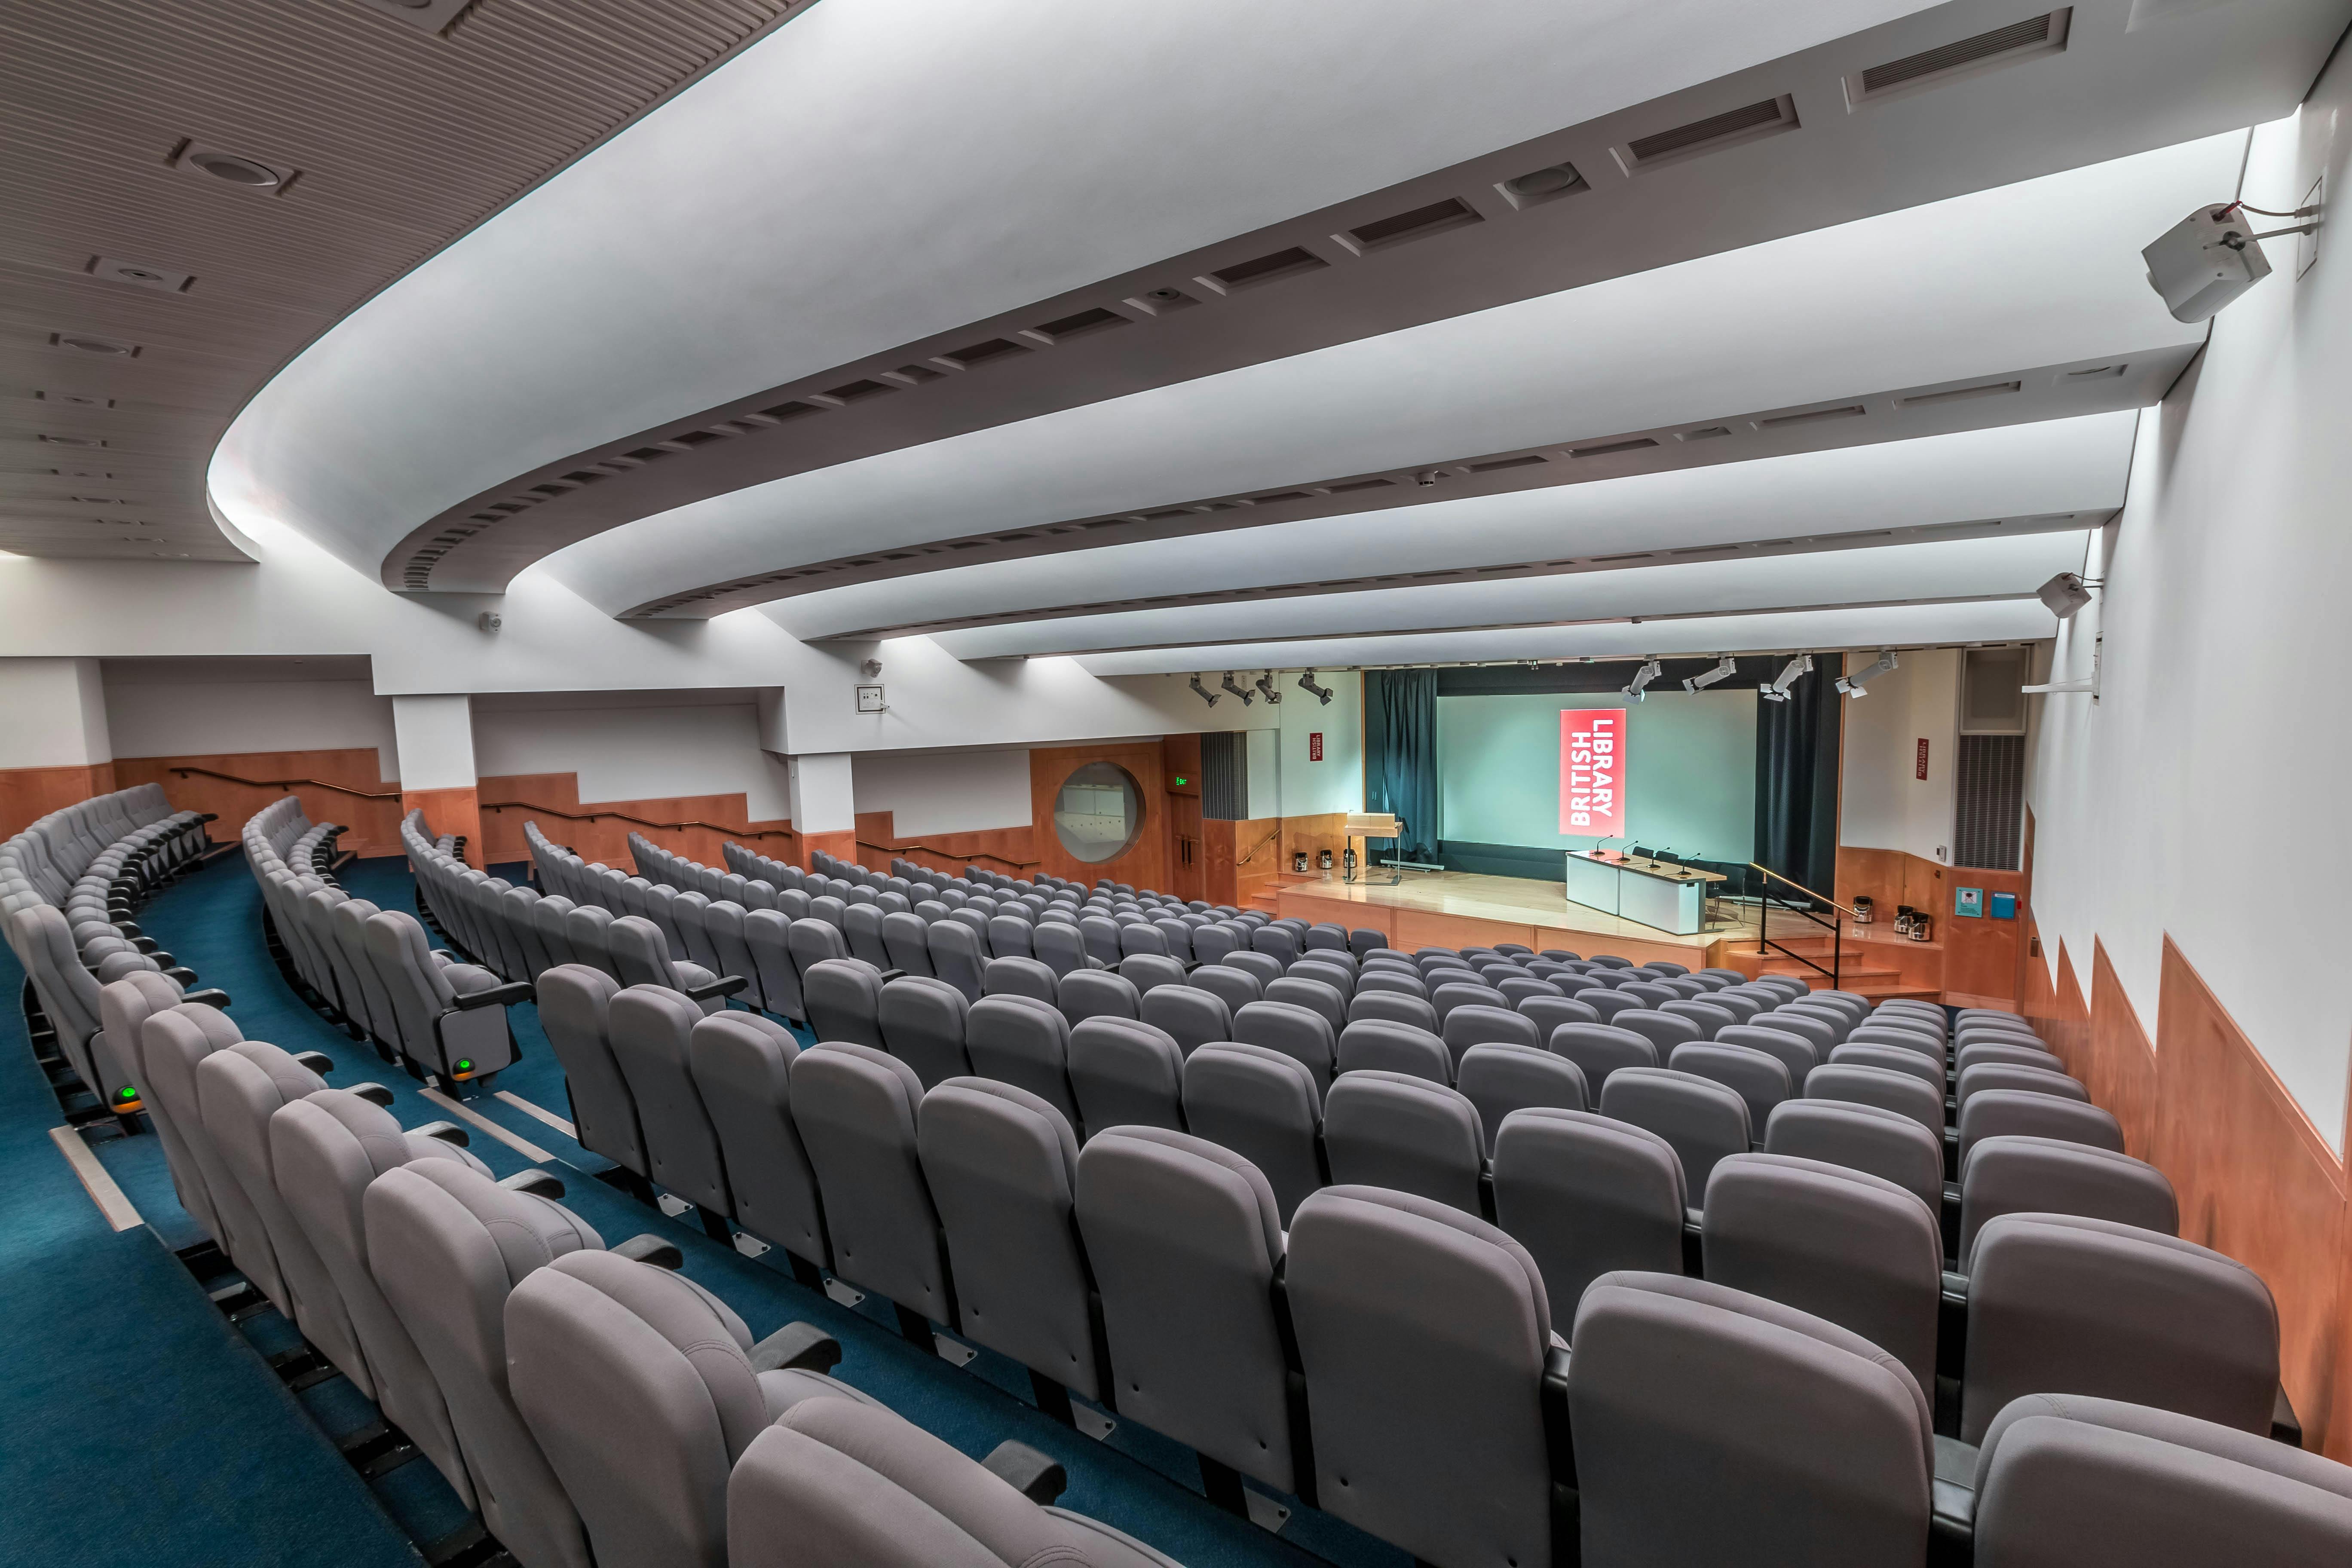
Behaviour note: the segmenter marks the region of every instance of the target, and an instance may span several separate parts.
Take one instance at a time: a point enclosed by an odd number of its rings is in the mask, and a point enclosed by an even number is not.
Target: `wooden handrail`
[[[918,851],[952,859],[961,859],[966,861],[992,860],[1019,870],[1041,865],[1041,860],[1021,860],[987,851],[957,851],[919,843],[888,845],[859,840],[860,847],[881,851],[887,855],[904,857]]]
[[[1855,918],[1855,911],[1839,904],[1833,900],[1822,895],[1785,876],[1751,860],[1748,865],[1764,874],[1767,878],[1777,879],[1851,918]]]
[[[731,825],[715,824],[697,819],[673,822],[655,821],[624,812],[607,810],[576,811],[550,807],[535,803],[518,801],[478,802],[478,809],[488,811],[523,809],[569,820],[589,822],[608,819],[620,820],[659,830],[705,829],[743,838],[793,837],[792,829],[757,830]]]
[[[1283,828],[1279,825],[1265,837],[1254,844],[1249,850],[1237,858],[1234,863],[1236,867],[1248,863],[1254,856],[1256,850],[1279,838]]]
[[[399,801],[402,797],[400,793],[370,792],[314,778],[268,780],[254,780],[196,766],[174,765],[167,771],[182,776],[199,774],[254,787],[290,790],[301,786],[317,787],[364,799]]]

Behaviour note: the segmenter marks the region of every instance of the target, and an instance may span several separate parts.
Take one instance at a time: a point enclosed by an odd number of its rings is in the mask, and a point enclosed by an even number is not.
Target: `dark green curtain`
[[[1814,671],[1792,684],[1788,702],[1759,701],[1755,791],[1755,852],[1757,862],[1825,895],[1832,892],[1836,855],[1840,719],[1833,682],[1843,672],[1843,655],[1818,656]],[[1775,888],[1777,896],[1790,896],[1786,889]]]
[[[1370,669],[1364,675],[1367,810],[1396,814],[1403,830],[1398,844],[1400,858],[1434,862],[1441,835],[1436,710],[1438,671],[1424,669]]]

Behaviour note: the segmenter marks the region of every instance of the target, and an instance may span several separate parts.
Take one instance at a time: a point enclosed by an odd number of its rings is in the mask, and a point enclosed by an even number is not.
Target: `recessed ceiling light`
[[[75,332],[52,332],[49,339],[51,345],[89,354],[116,357],[135,357],[141,351],[140,346],[88,333]]]
[[[92,276],[163,292],[181,292],[194,281],[191,274],[142,262],[131,262],[106,257],[93,257],[87,268]]]
[[[174,161],[175,165],[255,191],[272,195],[279,193],[296,178],[297,171],[266,163],[248,156],[191,142],[184,145]]]
[[[83,394],[48,391],[44,389],[36,391],[36,399],[76,406],[106,408],[114,406],[114,399]]]
[[[37,437],[42,443],[72,447],[103,447],[107,443],[101,438],[42,434]]]

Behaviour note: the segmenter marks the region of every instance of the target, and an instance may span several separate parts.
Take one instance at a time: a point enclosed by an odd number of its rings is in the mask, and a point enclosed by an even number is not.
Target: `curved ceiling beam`
[[[2137,355],[2186,356],[2204,332],[2173,321],[2146,282],[2139,247],[2207,193],[2231,187],[2244,140],[2234,133],[1857,222],[776,481],[625,526],[571,547],[549,567],[590,600],[616,614],[757,577],[771,592],[793,573],[845,559],[871,575],[902,575],[959,563],[958,542],[1027,534],[1034,548],[1059,550],[1114,542],[1122,531],[1077,527],[1074,521],[1169,508],[1217,489],[1244,495],[1456,457],[1663,430],[1660,450],[1696,462],[1707,443],[1672,439],[1760,409],[1795,411],[1775,437],[1846,443],[1867,438],[1891,410],[1839,417],[1858,392],[1917,386],[1967,390],[2029,366],[2126,364]],[[1909,415],[1977,421],[2007,397],[1930,403]],[[2038,237],[2031,288],[2017,283],[2018,235]]]

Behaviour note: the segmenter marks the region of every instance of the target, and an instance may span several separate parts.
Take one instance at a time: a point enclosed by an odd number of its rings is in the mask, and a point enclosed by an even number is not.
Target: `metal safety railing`
[[[1854,911],[1770,868],[1752,861],[1747,865],[1767,879],[1758,901],[1759,932],[1757,951],[1759,958],[1773,950],[1828,978],[1832,990],[1839,986],[1842,969],[1843,922],[1853,917]],[[1828,966],[1772,939],[1769,923],[1774,904],[1770,883],[1783,883],[1816,904],[1826,906],[1832,913],[1826,919],[1811,908],[1782,902],[1782,910],[1830,933],[1831,945]]]

